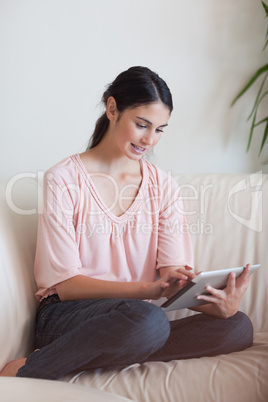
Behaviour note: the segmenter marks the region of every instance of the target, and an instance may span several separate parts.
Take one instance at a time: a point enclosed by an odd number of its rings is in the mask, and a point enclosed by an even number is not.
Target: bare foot
[[[25,364],[26,358],[20,358],[7,363],[6,365],[0,373],[0,376],[11,377],[15,377],[19,369]]]

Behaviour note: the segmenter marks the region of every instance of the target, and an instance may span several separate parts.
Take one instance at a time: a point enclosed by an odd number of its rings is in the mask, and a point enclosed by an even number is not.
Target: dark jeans
[[[62,302],[54,295],[41,304],[37,314],[36,337],[36,347],[41,349],[31,354],[26,361],[25,365],[18,372],[17,376],[50,379],[57,379],[71,372],[101,368],[119,368],[135,363],[140,363],[148,361],[169,361],[175,359],[185,359],[204,356],[213,356],[242,350],[250,346],[253,340],[253,328],[251,322],[247,316],[240,312],[228,319],[218,319],[203,314],[199,314],[179,320],[169,322],[161,308],[145,301],[135,300],[107,299],[70,301]]]

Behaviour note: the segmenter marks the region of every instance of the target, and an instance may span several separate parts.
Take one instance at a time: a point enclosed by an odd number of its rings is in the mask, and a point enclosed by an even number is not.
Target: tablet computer
[[[208,271],[199,273],[193,280],[188,283],[174,295],[160,306],[166,311],[176,310],[178,309],[194,307],[200,305],[206,304],[209,302],[202,300],[197,300],[196,297],[201,294],[209,294],[205,288],[209,285],[217,289],[222,289],[226,286],[229,274],[233,272],[235,273],[237,277],[242,273],[245,267],[238,267],[234,268],[212,271]],[[251,269],[250,273],[254,272],[260,267],[260,263],[255,265],[251,265]]]

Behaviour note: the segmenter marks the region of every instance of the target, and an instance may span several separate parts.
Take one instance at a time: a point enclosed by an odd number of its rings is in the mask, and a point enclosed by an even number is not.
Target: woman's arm
[[[55,286],[60,299],[63,301],[84,299],[115,298],[146,299],[151,299],[156,300],[170,293],[174,294],[177,290],[180,282],[184,282],[193,276],[186,268],[181,267],[181,268],[163,271],[160,280],[153,282],[119,282],[100,280],[82,275],[78,275],[71,278],[60,283]]]
[[[129,298],[146,299],[148,291],[146,286],[149,284],[138,282],[133,282],[129,283],[108,281],[92,278],[82,275],[77,275],[56,285],[56,290],[61,301],[85,299],[115,298]]]

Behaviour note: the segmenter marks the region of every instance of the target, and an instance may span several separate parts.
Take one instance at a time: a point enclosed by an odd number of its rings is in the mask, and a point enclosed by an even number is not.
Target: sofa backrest
[[[193,243],[196,270],[210,270],[234,267],[250,263],[262,263],[262,268],[251,278],[251,283],[241,304],[241,310],[247,313],[252,320],[256,331],[268,330],[268,316],[266,310],[268,303],[267,293],[268,277],[267,263],[268,255],[268,175],[257,174],[247,175],[207,174],[209,175],[179,175],[175,177],[180,185],[188,222],[181,230],[189,230]],[[1,349],[0,368],[8,361],[19,356],[25,356],[32,350],[36,304],[34,295],[36,288],[33,273],[33,269],[37,231],[38,213],[42,196],[42,177],[34,174],[30,178],[18,177],[1,184],[0,213],[0,240],[1,256],[0,279],[0,317],[1,321],[0,338]]]
[[[268,258],[268,176],[260,172],[253,174],[223,174],[177,175],[176,180],[180,185],[188,221],[188,228],[191,234],[194,251],[196,271],[214,270],[246,265],[247,263],[256,264],[261,263],[261,269],[252,276],[250,285],[240,305],[240,309],[250,316],[256,331],[268,330],[268,315],[266,309],[268,305],[268,270],[267,266]]]
[[[27,356],[33,348],[33,344],[34,322],[36,307],[35,293],[36,289],[33,272],[33,268],[35,252],[38,216],[37,213],[29,215],[25,214],[25,211],[35,208],[37,188],[37,183],[33,180],[27,179],[17,183],[10,189],[11,193],[7,195],[7,183],[1,182],[0,187],[1,194],[0,201],[0,245],[1,255],[0,278],[0,320],[1,324],[0,329],[0,343],[1,347],[0,364],[0,369],[8,361],[18,357]]]

